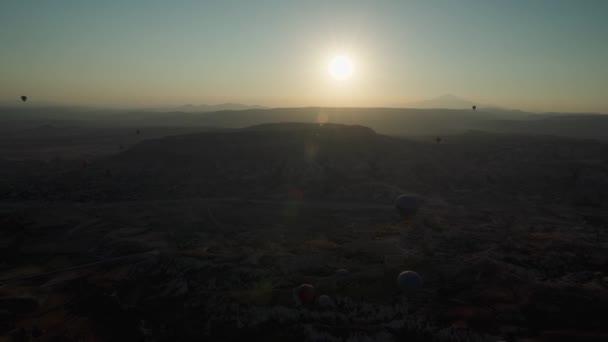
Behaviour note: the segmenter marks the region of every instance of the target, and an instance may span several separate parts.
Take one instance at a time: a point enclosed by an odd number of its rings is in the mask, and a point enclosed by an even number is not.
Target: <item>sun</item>
[[[351,59],[346,56],[340,55],[332,58],[328,66],[329,73],[333,79],[341,81],[350,79],[352,77],[354,70],[354,66]]]

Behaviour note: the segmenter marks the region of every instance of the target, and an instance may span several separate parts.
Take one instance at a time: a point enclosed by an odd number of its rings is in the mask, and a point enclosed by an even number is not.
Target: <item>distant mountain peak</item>
[[[177,110],[181,111],[192,112],[207,112],[227,110],[235,110],[256,109],[260,109],[267,108],[261,106],[244,104],[231,102],[222,103],[220,104],[214,105],[200,104],[202,105],[187,104],[177,107]]]
[[[444,94],[437,97],[431,99],[413,102],[406,104],[407,107],[418,108],[434,108],[457,109],[467,109],[476,104],[474,102],[464,99],[452,94]]]
[[[437,97],[434,99],[452,99],[462,101],[467,101],[455,95],[451,94],[447,93],[449,94],[444,94]]]

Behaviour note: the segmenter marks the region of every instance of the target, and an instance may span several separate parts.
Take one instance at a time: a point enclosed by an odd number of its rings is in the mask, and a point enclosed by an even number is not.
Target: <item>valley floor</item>
[[[270,340],[433,340],[437,341],[558,340],[602,340],[608,336],[604,309],[608,303],[608,235],[605,229],[608,215],[599,209],[581,209],[525,203],[506,205],[475,203],[474,199],[431,199],[413,222],[402,222],[391,206],[372,203],[245,200],[227,198],[89,203],[10,202],[0,204],[2,263],[0,271],[0,291],[1,333],[14,340],[65,341],[96,340],[120,341],[225,340],[259,339]],[[333,307],[295,305],[292,289],[302,283],[314,284],[317,295],[326,294],[333,299]],[[426,280],[422,291],[407,295],[400,292],[395,279],[401,270],[415,270]],[[349,274],[335,273],[345,267]]]

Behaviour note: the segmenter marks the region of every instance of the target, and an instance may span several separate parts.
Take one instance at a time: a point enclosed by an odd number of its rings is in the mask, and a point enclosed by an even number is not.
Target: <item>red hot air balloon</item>
[[[312,303],[314,299],[315,294],[314,293],[314,288],[312,285],[308,284],[301,284],[301,285],[294,289],[294,295],[297,304],[304,304],[304,305]]]

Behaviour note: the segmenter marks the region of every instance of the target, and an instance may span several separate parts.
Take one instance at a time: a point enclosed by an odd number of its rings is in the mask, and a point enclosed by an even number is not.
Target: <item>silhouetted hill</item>
[[[266,123],[291,122],[355,124],[369,127],[382,134],[410,136],[415,135],[433,135],[456,134],[474,130],[520,134],[545,134],[581,138],[608,139],[608,120],[604,114],[577,114],[557,113],[537,114],[492,108],[464,109],[423,109],[401,108],[336,108],[308,107],[306,108],[283,108],[234,110],[211,112],[177,112],[97,110],[68,109],[54,108],[0,109],[0,121],[11,131],[24,127],[43,124],[69,124],[74,121],[81,125],[113,127],[131,127],[135,128],[159,126],[164,127],[210,127],[241,128]]]
[[[440,110],[395,108],[312,108],[280,108],[264,110],[248,110],[244,111],[207,113],[202,119],[219,126],[230,127],[244,127],[261,123],[292,121],[317,123],[322,122],[345,124],[354,124],[367,126],[383,134],[402,135],[419,135],[443,133],[461,133],[469,129],[476,128],[485,121],[500,118],[514,118],[520,115],[509,113],[497,113],[467,110],[454,110],[444,109]]]
[[[238,103],[222,103],[224,104],[212,105],[208,105],[204,104],[200,105],[195,105],[189,104],[177,107],[176,110],[186,112],[209,112],[216,111],[235,110],[258,109],[265,109],[266,107],[255,105],[250,105]]]
[[[491,131],[500,132],[534,134],[540,134],[580,138],[608,140],[608,115],[602,114],[566,114],[552,113],[550,114],[539,115],[532,119],[523,121],[521,120],[498,120],[486,123],[484,128]]]
[[[470,109],[474,106],[481,110],[490,111],[509,111],[511,110],[494,105],[467,100],[451,94],[445,94],[434,98],[407,103],[402,107],[410,108],[433,109]]]
[[[451,94],[445,94],[435,98],[419,101],[407,103],[405,107],[413,108],[436,109],[470,109],[474,105],[480,105],[473,102],[456,96]]]
[[[358,126],[347,126],[332,124],[322,125],[299,123],[257,125],[244,129],[169,137],[146,141],[121,154],[107,160],[107,167],[125,172],[127,178],[135,177],[135,173],[139,173],[138,179],[145,180],[140,186],[141,191],[159,191],[172,193],[178,196],[207,196],[216,197],[237,195],[271,197],[287,197],[292,192],[305,192],[307,196],[321,197],[356,179],[364,180],[368,179],[369,164],[390,139],[376,134],[369,128]],[[172,189],[165,189],[168,184]]]
[[[242,129],[214,131],[146,140],[117,155],[93,161],[88,165],[60,166],[49,164],[55,171],[49,172],[39,167],[28,172],[21,172],[14,177],[28,179],[27,183],[13,182],[12,190],[4,189],[4,197],[23,196],[27,198],[50,197],[74,200],[100,200],[138,198],[236,197],[261,198],[285,198],[296,197],[390,202],[399,192],[410,191],[428,194],[439,193],[448,196],[458,196],[462,193],[499,200],[513,200],[521,197],[597,206],[605,205],[608,192],[608,146],[597,142],[538,136],[489,134],[483,132],[449,136],[440,144],[433,139],[414,141],[381,135],[366,127],[331,124],[284,123],[260,125]],[[38,183],[41,178],[30,172],[45,173],[44,180]]]

